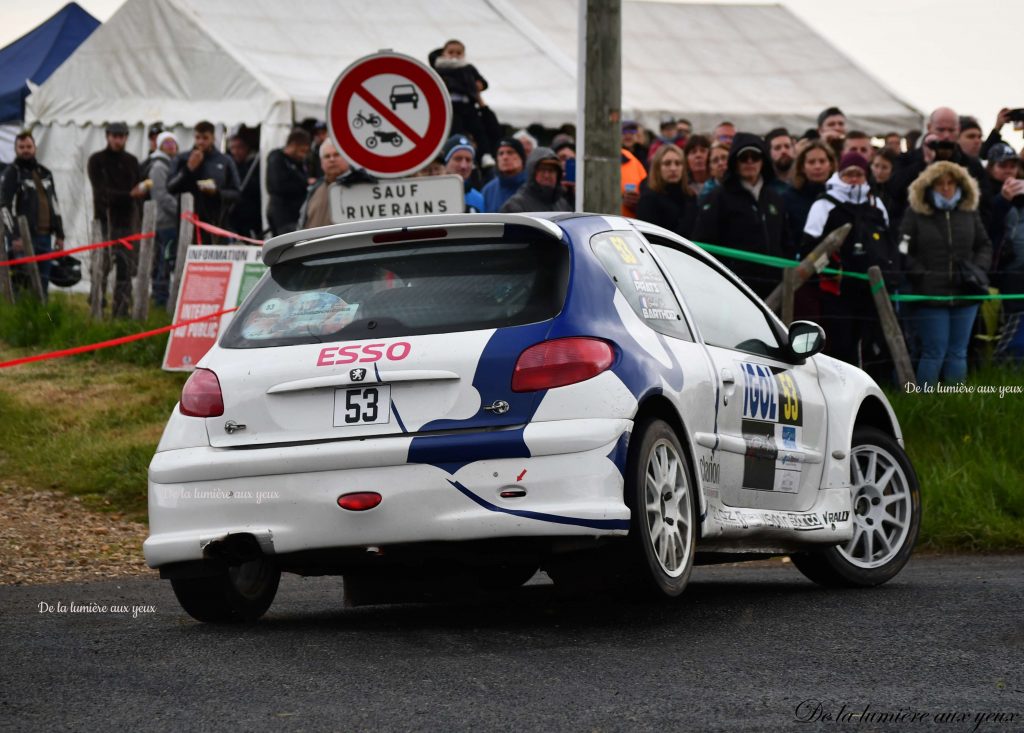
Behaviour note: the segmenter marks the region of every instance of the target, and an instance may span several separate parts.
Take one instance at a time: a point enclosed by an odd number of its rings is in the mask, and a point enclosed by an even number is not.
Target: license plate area
[[[377,385],[339,388],[335,390],[334,416],[333,425],[337,427],[346,427],[359,425],[386,424],[390,422],[390,395],[391,385]]]

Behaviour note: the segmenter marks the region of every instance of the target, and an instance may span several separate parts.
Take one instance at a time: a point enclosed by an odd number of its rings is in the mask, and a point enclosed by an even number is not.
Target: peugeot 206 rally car
[[[786,328],[748,288],[715,259],[679,237],[652,225],[611,216],[561,215],[467,215],[378,220],[296,232],[269,240],[262,251],[268,271],[186,383],[149,468],[150,537],[145,542],[146,561],[169,579],[185,611],[203,621],[255,620],[275,597],[281,572],[345,575],[345,588],[378,587],[458,566],[493,585],[519,585],[543,567],[558,584],[589,572],[655,595],[681,594],[695,562],[787,555],[808,578],[827,585],[870,586],[889,581],[907,562],[919,531],[919,483],[903,449],[899,424],[880,388],[862,371],[819,353],[826,337],[818,325],[799,321]]]

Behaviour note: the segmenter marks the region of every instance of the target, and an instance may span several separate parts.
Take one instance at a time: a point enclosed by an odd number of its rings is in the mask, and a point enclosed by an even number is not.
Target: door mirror
[[[788,334],[788,344],[790,352],[798,358],[804,359],[821,352],[824,347],[826,340],[825,332],[818,324],[808,321],[796,321],[791,324]]]

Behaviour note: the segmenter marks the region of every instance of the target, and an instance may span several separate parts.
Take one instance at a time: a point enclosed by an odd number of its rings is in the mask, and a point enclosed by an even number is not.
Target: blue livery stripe
[[[614,529],[621,529],[628,530],[630,525],[629,520],[591,520],[524,510],[509,509],[495,505],[479,497],[459,482],[449,479],[449,483],[459,491],[479,505],[491,511],[508,514],[524,518],[561,524],[609,530]]]

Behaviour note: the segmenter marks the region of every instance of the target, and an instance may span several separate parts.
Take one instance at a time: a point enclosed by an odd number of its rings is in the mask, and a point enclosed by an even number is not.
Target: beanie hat
[[[475,147],[467,136],[463,135],[452,135],[445,143],[442,150],[443,158],[445,163],[449,162],[452,156],[460,150],[468,151],[471,155],[475,157],[476,153]]]
[[[170,140],[174,141],[176,146],[180,147],[179,143],[173,133],[169,131],[164,131],[159,133],[156,139],[156,148],[159,150],[165,141]]]
[[[839,173],[851,167],[857,167],[863,170],[867,174],[869,168],[869,164],[866,158],[856,152],[851,151],[842,155],[838,168]]]
[[[562,149],[568,147],[575,150],[575,140],[570,134],[562,133],[555,136],[552,141],[551,147],[556,154]]]
[[[523,144],[517,139],[509,137],[510,138],[502,138],[498,144],[496,150],[500,150],[503,147],[509,147],[519,156],[524,166],[526,162],[526,156]]]

